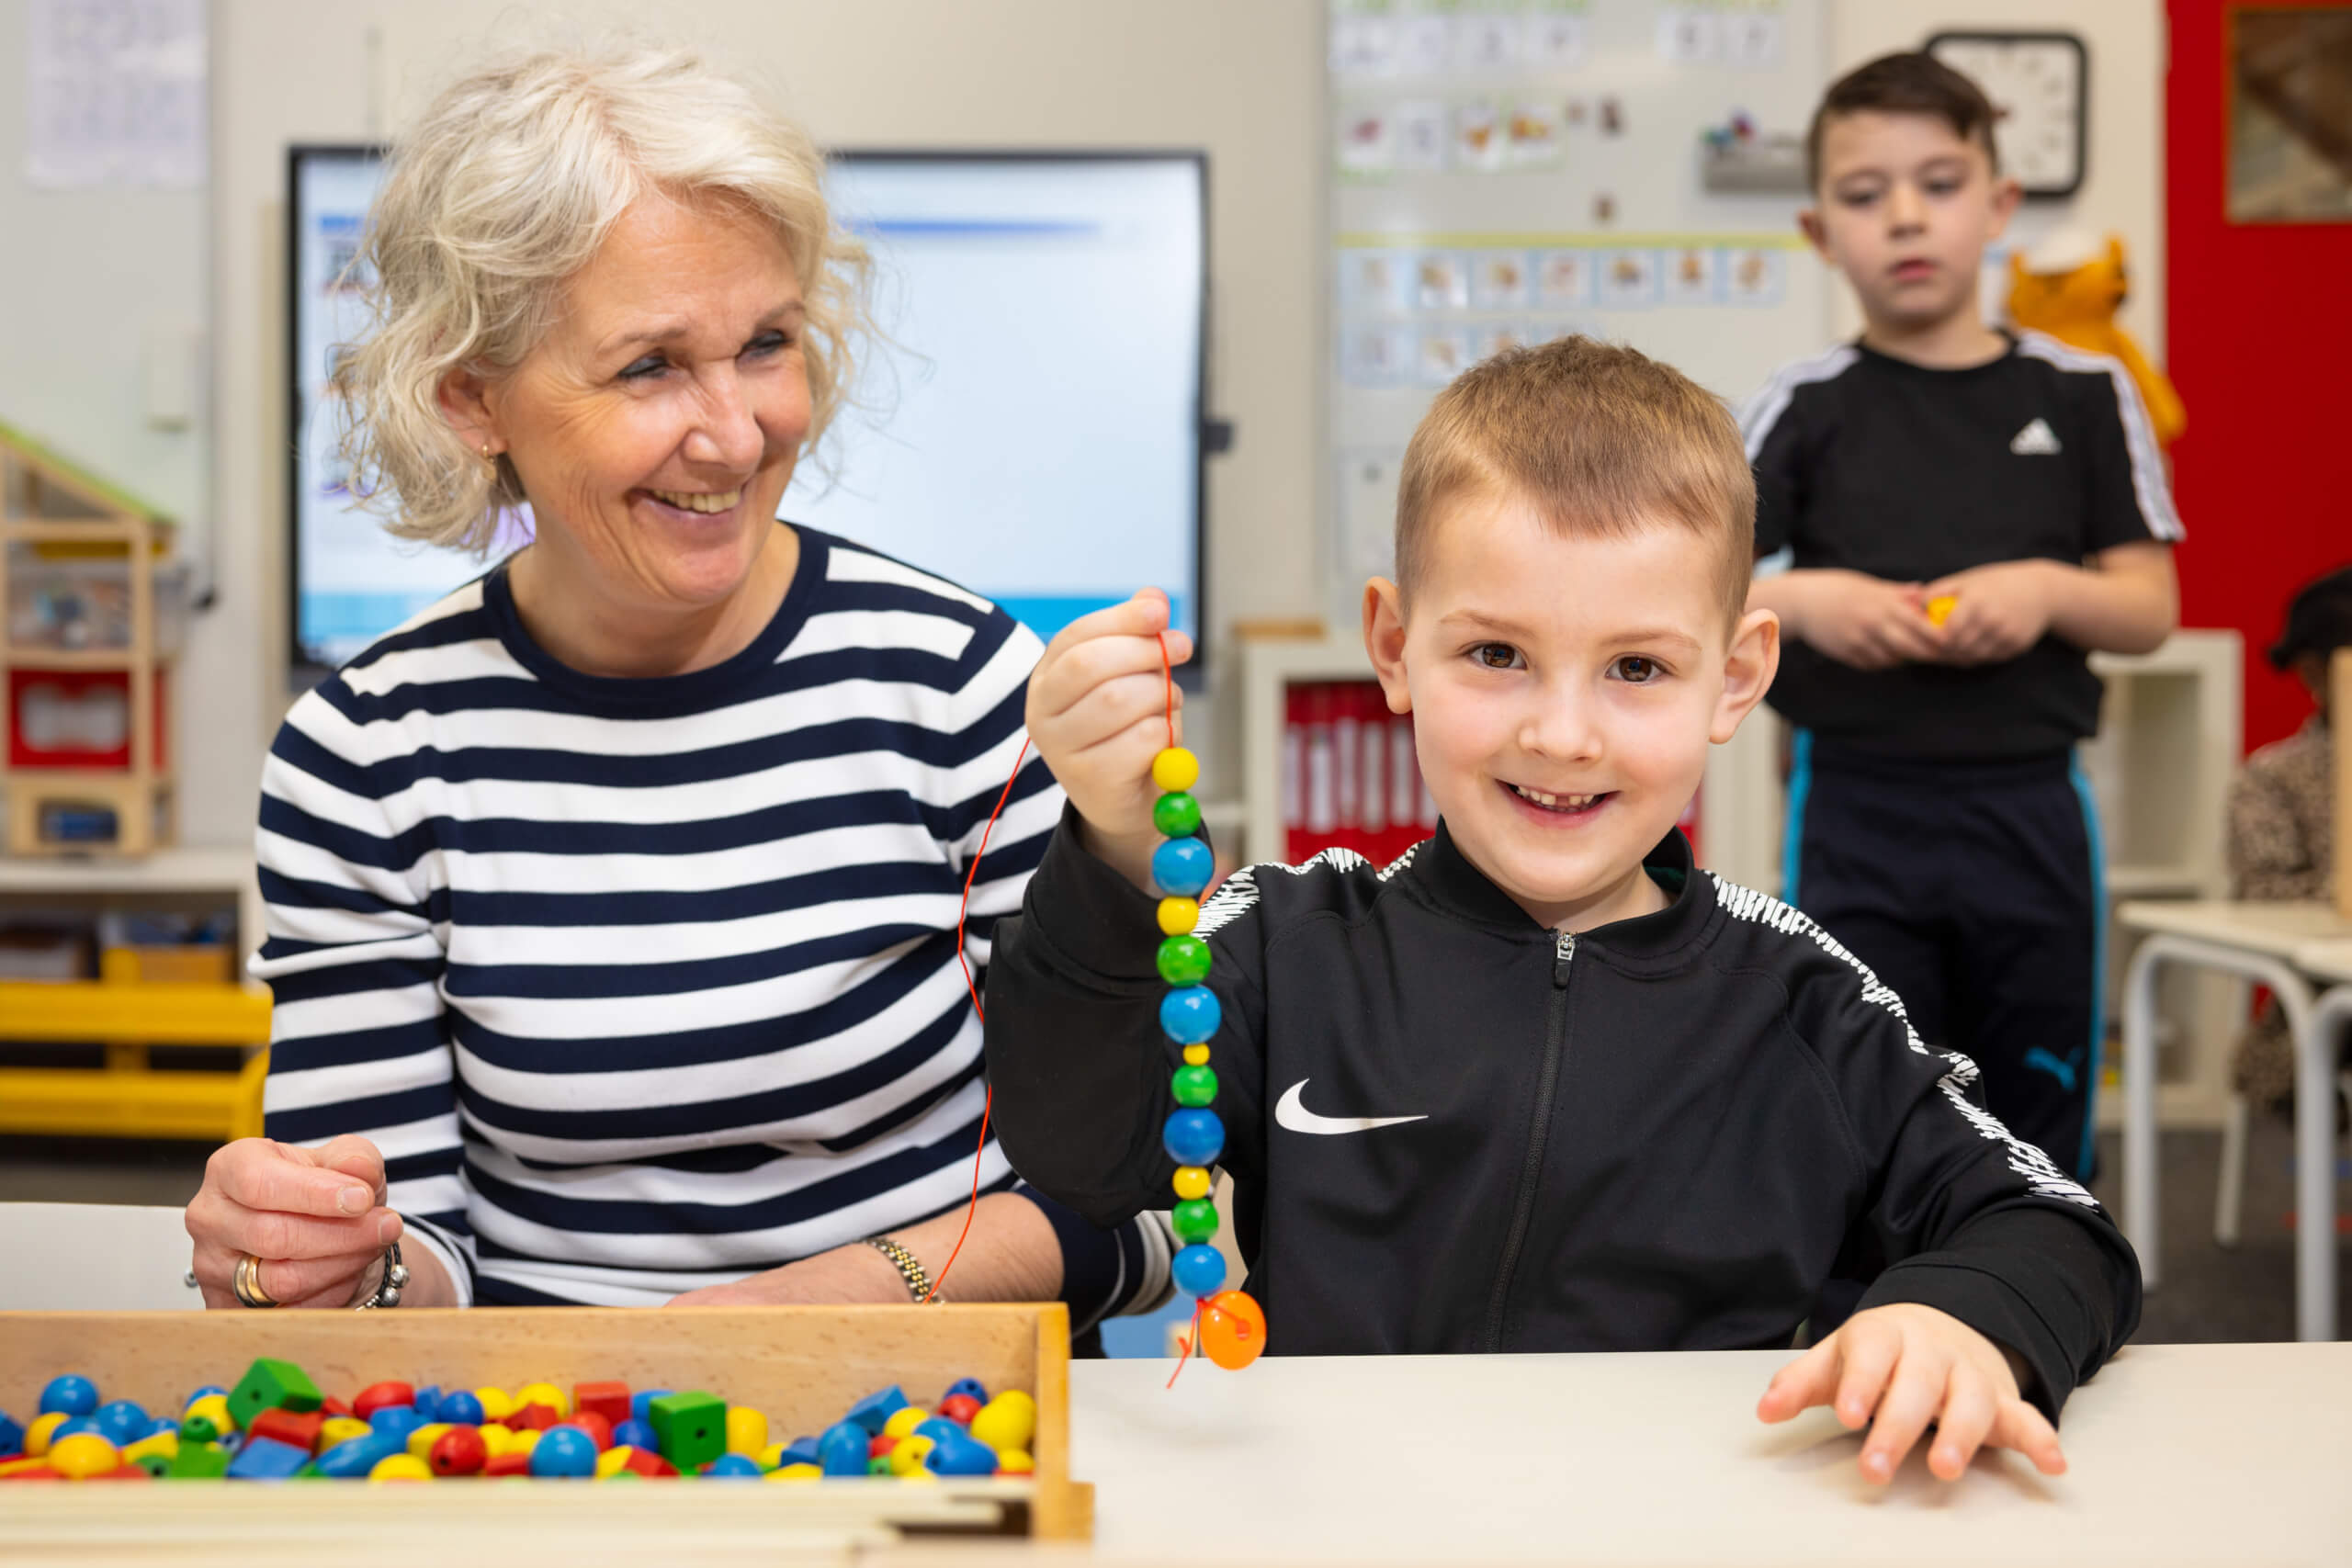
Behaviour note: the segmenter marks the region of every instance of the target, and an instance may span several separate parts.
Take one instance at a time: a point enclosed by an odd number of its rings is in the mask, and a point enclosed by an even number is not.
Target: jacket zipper
[[[1486,1337],[1486,1350],[1498,1353],[1502,1348],[1509,1296],[1532,1216],[1541,1174],[1566,1043],[1567,989],[1577,942],[1574,932],[1558,932],[1552,963],[1554,992],[1548,1010],[1546,1047],[1536,1090],[1536,1100],[1512,1216],[1494,1284]]]

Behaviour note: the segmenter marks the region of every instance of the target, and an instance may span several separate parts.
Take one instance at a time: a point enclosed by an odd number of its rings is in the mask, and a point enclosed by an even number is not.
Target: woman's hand
[[[185,1224],[194,1243],[193,1267],[208,1309],[240,1306],[230,1281],[239,1260],[246,1253],[258,1257],[261,1291],[286,1307],[345,1308],[357,1296],[387,1246],[403,1234],[401,1217],[385,1205],[386,1181],[383,1159],[374,1144],[355,1135],[344,1135],[319,1148],[303,1148],[254,1137],[221,1145],[209,1159],[204,1185],[186,1211]]]
[[[1150,816],[1159,792],[1150,778],[1151,761],[1169,742],[1169,682],[1162,664],[1161,633],[1170,664],[1185,663],[1193,650],[1190,637],[1169,629],[1170,604],[1158,590],[1146,589],[1124,603],[1081,617],[1056,635],[1030,678],[1025,716],[1030,738],[1085,824],[1085,846],[1149,892],[1149,858],[1159,839]]]

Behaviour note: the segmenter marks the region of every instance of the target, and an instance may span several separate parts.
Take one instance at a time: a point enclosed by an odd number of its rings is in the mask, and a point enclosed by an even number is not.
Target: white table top
[[[2339,940],[2307,944],[2298,949],[2291,961],[2296,967],[2325,985],[2352,983],[2352,940]]]
[[[1465,1563],[1568,1559],[1613,1564],[1985,1564],[2343,1563],[2352,1549],[2352,1344],[2129,1347],[2068,1404],[2062,1428],[2071,1472],[2047,1480],[2016,1454],[1995,1454],[1953,1485],[1931,1477],[1917,1449],[1889,1487],[1871,1487],[1854,1466],[1860,1441],[1821,1410],[1778,1427],[1757,1423],[1752,1407],[1784,1353],[1269,1359],[1238,1375],[1192,1365],[1169,1393],[1167,1361],[1080,1362],[1072,1367],[1074,1474],[1095,1483],[1098,1557],[1189,1565],[1380,1560]]]
[[[2330,905],[2321,902],[2271,902],[2132,900],[2117,906],[2116,920],[2127,930],[2179,935],[2250,950],[2293,963],[2301,952],[2318,943],[2352,942],[2352,923],[2340,919]]]

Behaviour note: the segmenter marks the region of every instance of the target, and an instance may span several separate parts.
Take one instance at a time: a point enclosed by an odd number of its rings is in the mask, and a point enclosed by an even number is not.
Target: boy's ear
[[[1834,263],[1828,249],[1826,228],[1819,207],[1815,205],[1801,209],[1797,215],[1798,227],[1815,253],[1826,262]]]
[[[2022,186],[2015,177],[2004,175],[1996,179],[1992,195],[1992,220],[1987,236],[1987,243],[1999,239],[2006,231],[2022,200]]]
[[[470,448],[478,452],[486,445],[494,452],[503,451],[507,445],[497,430],[485,380],[473,370],[461,367],[447,372],[436,391],[436,402],[445,420]]]
[[[1410,712],[1412,707],[1404,659],[1406,629],[1400,588],[1391,580],[1374,577],[1367,581],[1363,603],[1363,634],[1366,650],[1380,683],[1389,710],[1400,716]]]
[[[1743,615],[1735,626],[1725,658],[1724,686],[1710,725],[1709,739],[1714,744],[1727,743],[1770,687],[1777,671],[1780,654],[1781,628],[1777,613],[1757,609]]]

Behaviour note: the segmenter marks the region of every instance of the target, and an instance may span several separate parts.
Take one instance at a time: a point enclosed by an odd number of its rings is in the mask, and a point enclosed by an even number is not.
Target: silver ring
[[[248,1253],[240,1256],[232,1276],[232,1292],[241,1305],[254,1309],[276,1308],[279,1303],[264,1291],[259,1281],[259,1269],[261,1261],[257,1256]]]

